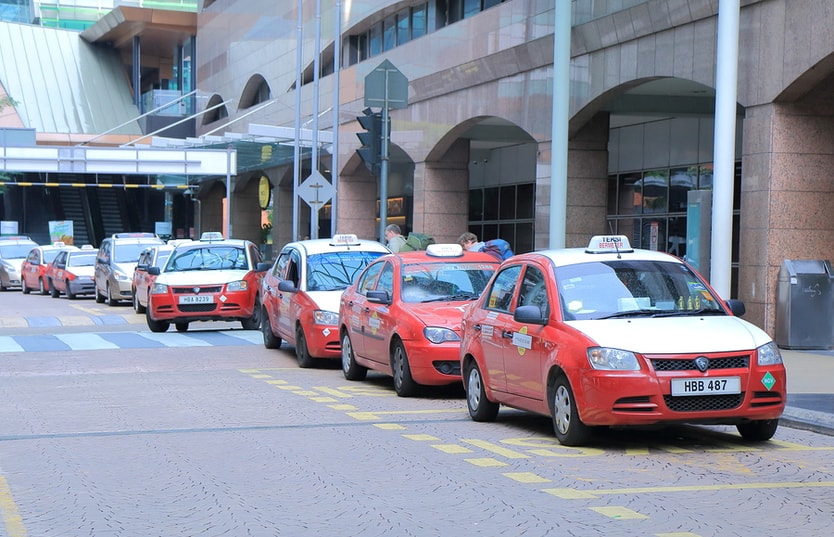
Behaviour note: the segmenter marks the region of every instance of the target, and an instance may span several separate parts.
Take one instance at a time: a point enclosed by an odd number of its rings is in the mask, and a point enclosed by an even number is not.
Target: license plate
[[[214,299],[212,295],[196,295],[192,296],[179,296],[179,304],[209,304],[214,303]]]
[[[671,392],[673,396],[689,396],[708,395],[737,394],[741,393],[741,386],[740,377],[705,377],[703,378],[684,378],[671,380]]]

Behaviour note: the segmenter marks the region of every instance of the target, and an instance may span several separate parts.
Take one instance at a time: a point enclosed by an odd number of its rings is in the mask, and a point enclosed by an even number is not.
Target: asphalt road
[[[833,436],[781,426],[772,442],[745,444],[732,427],[687,427],[601,431],[587,448],[564,448],[555,441],[549,419],[503,408],[496,423],[476,423],[469,420],[460,386],[426,390],[422,398],[397,398],[388,378],[371,374],[366,382],[346,382],[336,363],[312,369],[298,369],[289,346],[275,352],[250,341],[259,333],[240,330],[239,325],[205,325],[185,336],[209,344],[49,350],[9,350],[0,354],[0,536],[321,536],[460,535],[691,536],[829,535],[834,511]],[[146,337],[150,332],[129,310],[81,301],[1,293],[0,298],[0,336],[15,341],[24,336],[47,339],[96,333],[101,340]],[[69,315],[89,316],[90,325],[10,326],[9,313],[19,310],[24,318],[65,318]],[[124,316],[125,323],[102,323],[100,317]]]

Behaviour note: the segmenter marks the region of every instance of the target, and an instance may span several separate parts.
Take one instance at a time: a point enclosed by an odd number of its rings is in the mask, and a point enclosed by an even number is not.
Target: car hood
[[[337,290],[335,291],[306,291],[307,296],[313,301],[318,309],[326,311],[338,313],[340,300],[343,290]]]
[[[451,329],[457,332],[461,331],[461,322],[463,315],[465,309],[470,305],[470,301],[461,302],[456,300],[455,302],[437,302],[410,304],[404,304],[402,308],[406,309],[427,326],[439,326]]]
[[[122,263],[116,263],[114,264],[117,269],[130,277],[134,274],[137,261]]]
[[[243,280],[248,271],[244,270],[212,270],[208,271],[190,271],[162,273],[157,277],[156,282],[163,284],[175,286],[192,286],[215,285],[225,284],[229,282]]]
[[[25,258],[4,258],[2,259],[5,263],[6,262],[14,267],[14,269],[18,272],[20,272],[22,264],[25,260]]]
[[[752,350],[772,340],[764,331],[754,325],[737,317],[729,316],[689,316],[684,317],[644,318],[568,321],[566,324],[582,332],[600,346],[615,348],[646,354],[677,353],[692,353]]]

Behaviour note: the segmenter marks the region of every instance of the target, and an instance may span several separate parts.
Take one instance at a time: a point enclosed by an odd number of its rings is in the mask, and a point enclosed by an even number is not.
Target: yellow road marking
[[[28,322],[24,319],[17,317],[0,317],[0,327],[7,328],[24,328],[28,327]]]
[[[613,518],[623,520],[646,519],[650,517],[624,507],[614,506],[609,506],[607,507],[591,507],[592,510],[610,518]]]
[[[481,467],[499,467],[508,466],[509,464],[505,462],[489,457],[483,458],[475,458],[463,459],[467,462],[476,466]]]
[[[518,482],[525,483],[542,483],[551,482],[551,480],[540,476],[534,473],[528,472],[510,472],[508,473],[503,473],[502,475]]]
[[[310,397],[311,400],[315,402],[323,403],[327,403],[336,402],[337,400],[331,397],[325,396],[322,396],[318,397]]]
[[[334,397],[343,398],[350,398],[354,395],[344,393],[343,391],[338,390],[326,387],[316,386],[315,389],[330,395]]]
[[[265,382],[269,383],[267,384],[278,385],[285,385],[289,383],[285,380],[269,380]],[[266,376],[269,377],[269,375]]]
[[[27,534],[23,521],[6,480],[3,476],[0,476],[0,510],[9,537],[25,537]]]
[[[299,390],[295,392],[298,395],[305,396],[309,396],[311,396],[309,397],[321,395],[319,393],[315,391],[305,390]]]
[[[671,533],[659,533],[655,534],[655,537],[702,537],[698,534],[687,532],[673,532]]]
[[[335,404],[331,405],[327,405],[333,410],[346,411],[356,410],[356,407],[354,405],[346,404]]]
[[[486,441],[475,439],[462,439],[462,442],[470,444],[485,450],[510,459],[520,459],[529,458],[528,456],[520,452],[508,449]]]
[[[284,390],[293,391],[301,390],[303,389],[299,386],[289,385],[279,385],[275,386],[277,387]]]
[[[419,410],[407,411],[403,410],[397,411],[368,411],[349,413],[350,416],[360,420],[378,420],[382,419],[381,416],[392,415],[410,415],[431,414],[454,413],[460,413],[460,410],[451,410],[453,409],[441,410],[437,409],[435,410]]]
[[[252,378],[257,379],[267,379],[272,378],[272,376],[268,374],[258,373],[256,374],[251,374]]]
[[[404,434],[403,437],[411,440],[418,441],[438,441],[441,439],[433,435],[425,434]]]
[[[811,488],[834,488],[834,481],[816,482],[752,483],[706,485],[647,487],[621,488],[617,489],[580,490],[565,488],[542,489],[547,493],[563,499],[583,499],[596,498],[603,495],[657,493],[714,491],[737,490]]]
[[[432,444],[431,447],[448,454],[459,454],[472,453],[471,449],[455,444]]]
[[[378,423],[373,425],[376,427],[385,430],[404,430],[407,428],[401,424],[393,423]]]

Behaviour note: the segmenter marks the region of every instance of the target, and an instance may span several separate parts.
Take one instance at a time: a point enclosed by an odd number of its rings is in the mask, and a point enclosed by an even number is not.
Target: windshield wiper
[[[659,312],[655,313],[654,317],[684,316],[714,315],[726,315],[726,313],[719,309],[711,309],[701,308],[694,310],[675,310]]]
[[[617,318],[633,317],[648,316],[653,316],[654,310],[641,309],[639,310],[632,310],[617,312],[595,318],[598,320]]]

